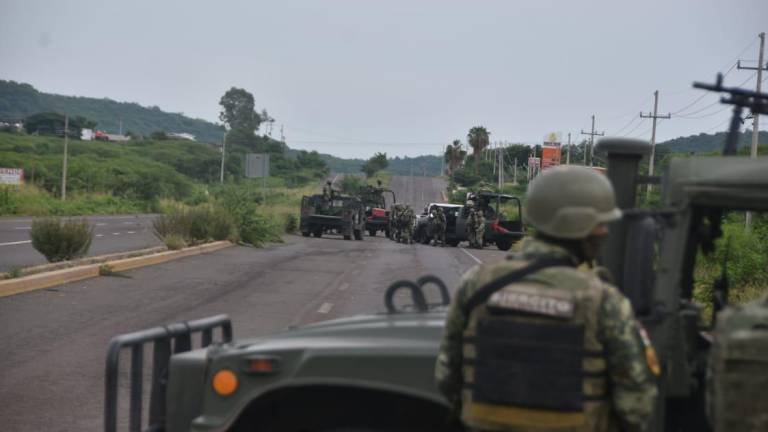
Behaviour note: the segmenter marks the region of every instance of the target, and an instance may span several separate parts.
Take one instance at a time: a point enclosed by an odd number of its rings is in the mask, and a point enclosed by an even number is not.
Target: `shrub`
[[[85,219],[72,219],[64,220],[53,218],[36,219],[32,223],[30,233],[33,247],[39,252],[44,255],[49,262],[57,262],[82,257],[88,252],[93,236],[93,229]]]
[[[293,213],[291,213],[286,216],[285,223],[285,232],[288,233],[292,233],[296,231],[297,231],[299,223],[297,216]]]
[[[188,207],[180,205],[166,206],[165,211],[153,221],[154,231],[157,237],[161,239],[170,249],[179,249],[186,246],[199,244],[211,241],[225,240],[234,237],[235,225],[232,218],[228,212],[221,208],[208,205],[202,205],[194,207]]]

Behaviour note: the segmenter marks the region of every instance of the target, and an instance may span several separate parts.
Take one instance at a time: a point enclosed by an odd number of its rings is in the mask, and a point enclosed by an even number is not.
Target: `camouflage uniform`
[[[605,224],[620,217],[612,186],[604,176],[582,167],[553,168],[536,178],[529,186],[526,217],[542,238],[525,242],[521,253],[499,263],[478,266],[465,274],[452,302],[435,370],[438,387],[461,413],[462,420],[471,430],[584,432],[621,430],[642,431],[653,409],[657,392],[654,374],[658,373],[655,353],[644,331],[635,318],[629,300],[614,287],[599,276],[591,261],[598,251],[590,246],[607,234]]]
[[[401,238],[403,243],[408,244],[413,244],[414,229],[415,219],[416,219],[415,214],[410,206],[406,206],[406,207],[401,214]]]
[[[433,245],[437,245],[438,241],[443,247],[446,242],[446,227],[447,223],[445,213],[441,207],[437,207],[435,215],[432,219],[432,227]]]
[[[485,222],[482,211],[473,207],[470,211],[469,217],[467,223],[469,246],[475,248],[482,248],[484,243],[484,238]]]
[[[399,241],[401,233],[400,232],[399,221],[401,209],[401,204],[394,204],[390,213],[390,218],[389,222],[390,226],[390,239],[395,241]]]
[[[629,301],[614,287],[604,282],[589,270],[564,267],[545,268],[524,278],[518,283],[524,285],[537,284],[544,290],[556,286],[579,286],[577,295],[598,312],[595,325],[597,339],[590,341],[585,336],[585,344],[589,343],[591,350],[602,348],[605,360],[597,358],[584,358],[585,369],[595,371],[606,369],[605,377],[584,379],[585,395],[590,398],[607,398],[584,403],[585,422],[581,425],[557,430],[562,431],[600,431],[619,430],[613,416],[618,417],[626,430],[642,430],[644,421],[650,416],[656,394],[654,378],[646,362],[645,348],[640,336],[640,326],[635,319]],[[463,305],[476,289],[498,276],[523,266],[527,261],[538,258],[553,257],[571,259],[576,266],[578,262],[565,249],[537,240],[528,240],[524,245],[522,255],[497,264],[477,266],[465,274],[457,291],[446,322],[446,327],[436,366],[436,378],[439,388],[456,407],[471,397],[464,381],[468,368],[464,358],[475,354],[467,352],[464,340],[476,325],[472,316],[465,315]],[[535,429],[524,426],[508,428],[490,422],[475,421],[468,425],[479,430],[502,430],[523,431]],[[466,408],[462,414],[466,418]]]

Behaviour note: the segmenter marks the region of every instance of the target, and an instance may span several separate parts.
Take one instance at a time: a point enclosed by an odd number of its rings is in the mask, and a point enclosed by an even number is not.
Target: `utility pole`
[[[741,66],[740,59],[737,63],[737,68],[747,70],[757,70],[756,90],[759,94],[761,92],[762,74],[763,70],[768,70],[768,62],[764,64],[764,56],[765,32],[759,33],[760,45],[757,67],[745,67]],[[753,125],[751,147],[750,158],[757,158],[757,152],[759,132],[759,113],[753,113]],[[749,228],[752,224],[752,212],[746,212],[746,226]]]
[[[119,116],[119,125],[118,134],[121,135],[123,134],[123,120],[122,116]]]
[[[652,118],[652,132],[650,144],[651,144],[651,151],[649,159],[649,168],[648,177],[653,176],[654,170],[655,148],[656,127],[658,118],[667,119],[671,119],[671,114],[663,115],[658,115],[657,111],[658,109],[658,100],[659,92],[657,89],[654,93],[654,109],[653,114],[649,113],[647,115],[641,112],[640,114],[640,118]],[[647,193],[647,197],[649,197],[652,190],[652,185],[648,184],[646,189]]]
[[[595,166],[593,161],[594,157],[594,136],[604,136],[605,132],[595,133],[595,115],[591,115],[592,125],[591,132],[586,132],[582,130],[581,134],[590,136],[589,147],[590,147],[588,153],[585,148],[584,165],[587,165],[587,157],[589,154],[589,166]]]
[[[566,165],[570,165],[571,145],[571,134],[569,131],[568,135],[567,154],[566,161]]]
[[[221,158],[220,177],[220,183],[223,184],[224,182],[224,176],[225,158],[225,154],[226,134],[226,130],[225,130],[223,135],[221,152],[222,154]]]
[[[514,158],[514,162],[513,179],[513,185],[518,185],[517,178],[517,158]]]
[[[499,165],[498,178],[498,188],[500,194],[502,191],[504,179],[504,159],[503,144],[499,149],[497,146],[498,161]]]
[[[68,115],[65,115],[64,128],[64,150],[62,170],[62,174],[61,197],[62,201],[66,201],[66,197],[67,183],[66,185],[67,177],[68,151]]]

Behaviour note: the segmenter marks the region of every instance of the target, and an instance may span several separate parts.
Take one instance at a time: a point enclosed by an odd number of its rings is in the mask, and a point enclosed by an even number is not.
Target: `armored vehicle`
[[[432,278],[423,278],[414,283],[403,281],[391,285],[384,298],[388,312],[326,322],[251,340],[233,340],[230,322],[221,316],[114,337],[107,358],[105,429],[112,432],[118,416],[119,355],[122,348],[130,348],[129,424],[140,430],[144,397],[148,395],[150,430],[182,431],[259,430],[458,430],[454,423],[445,423],[451,409],[436,390],[432,375],[448,301],[448,291]],[[713,334],[693,296],[696,262],[716,247],[715,240],[722,235],[721,221],[728,210],[768,212],[768,159],[734,157],[742,107],[749,107],[753,113],[768,114],[768,96],[724,87],[720,81],[711,88],[731,94],[725,101],[736,105],[732,127],[723,157],[695,157],[672,159],[662,180],[639,174],[639,161],[652,150],[646,141],[603,138],[595,151],[606,154],[608,179],[613,183],[624,218],[612,224],[602,261],[628,298],[657,348],[660,374],[658,404],[648,426],[651,431],[710,431],[705,410],[706,377],[710,346],[716,345],[714,374],[727,373],[714,388],[714,422],[720,430],[764,431],[768,425],[765,410],[767,394],[753,390],[765,381],[765,343],[768,314],[753,312],[733,325],[738,309],[724,319],[725,327]],[[636,208],[636,197],[642,185],[662,183],[660,209]],[[712,288],[712,306],[715,313],[728,303],[727,266]],[[149,392],[143,392],[143,346],[151,342],[154,346]],[[399,289],[409,289],[415,310],[394,307]],[[442,301],[432,308],[421,287],[437,283]],[[738,418],[717,419],[727,405],[740,402]],[[200,333],[203,348],[190,350],[192,333]],[[222,327],[221,338],[214,344],[214,328]],[[751,350],[748,341],[760,341],[759,349]],[[719,394],[724,385],[731,388],[726,398]]]
[[[467,240],[466,227],[466,217],[462,218],[464,206],[460,205],[441,203],[431,203],[425,207],[423,214],[417,215],[416,226],[414,230],[414,240],[423,244],[429,244],[433,236],[430,230],[432,211],[438,207],[442,208],[446,218],[446,243],[451,246],[456,246],[462,241]]]
[[[381,181],[377,187],[369,184],[360,191],[359,196],[365,207],[365,228],[370,236],[376,236],[377,232],[382,231],[386,237],[390,238],[390,213],[387,209],[385,194],[391,195],[391,205],[396,204],[396,197],[394,191],[381,187]]]
[[[332,191],[327,194],[320,194],[309,196],[303,196],[301,205],[300,231],[305,238],[311,235],[319,238],[325,233],[337,233],[342,235],[347,241],[353,237],[357,240],[362,240],[362,234],[365,227],[365,207],[359,198],[345,195]]]
[[[524,227],[522,219],[522,208],[520,198],[510,195],[482,191],[475,193],[469,193],[467,197],[467,201],[472,200],[478,209],[483,211],[485,221],[484,244],[495,244],[499,250],[508,251],[513,244],[522,239],[525,235]],[[507,203],[513,203],[515,210],[514,218],[510,219],[508,215],[504,214],[500,206]],[[466,220],[469,216],[469,209],[465,207],[460,217]]]

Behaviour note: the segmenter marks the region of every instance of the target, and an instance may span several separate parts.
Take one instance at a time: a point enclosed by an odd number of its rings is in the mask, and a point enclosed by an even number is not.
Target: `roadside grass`
[[[124,214],[152,212],[154,204],[132,199],[113,196],[108,193],[76,193],[68,194],[66,201],[62,201],[59,197],[55,197],[46,191],[34,185],[25,184],[20,186],[8,186],[0,187],[0,216],[12,215],[17,216],[60,216],[93,215]]]

